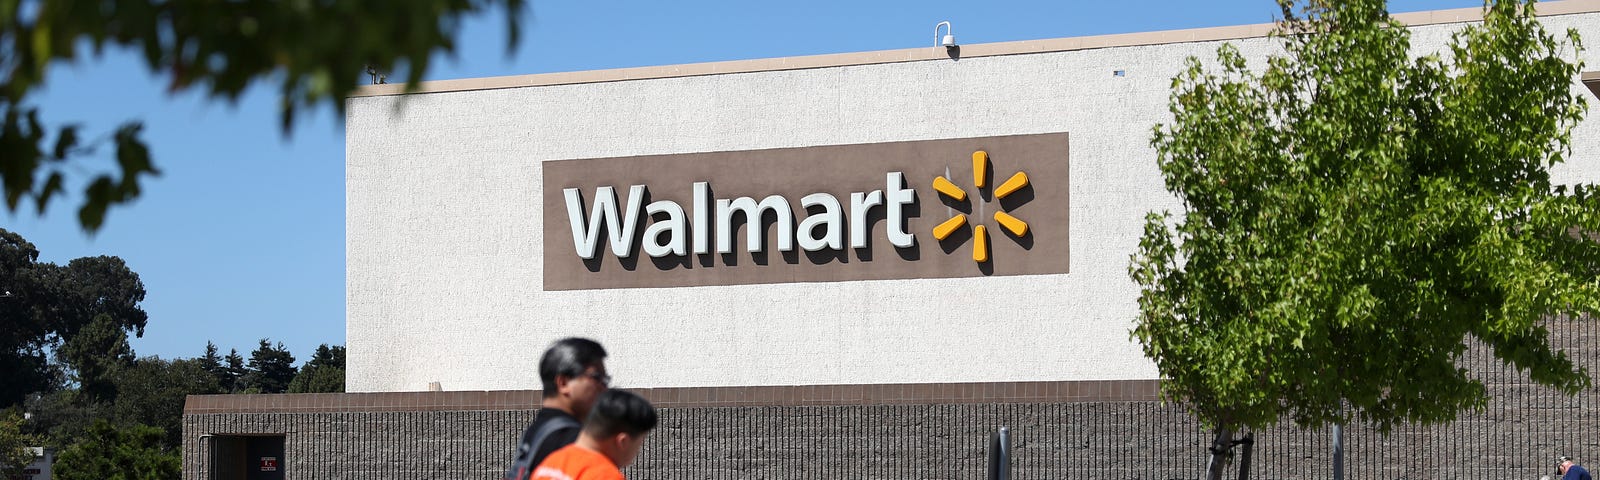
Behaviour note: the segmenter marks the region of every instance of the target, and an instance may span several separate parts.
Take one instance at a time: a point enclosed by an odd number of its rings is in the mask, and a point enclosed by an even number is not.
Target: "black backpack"
[[[552,418],[535,429],[535,424],[530,424],[521,437],[518,446],[517,455],[504,474],[503,480],[527,480],[536,466],[531,463],[538,449],[550,435],[559,430],[582,426],[574,419],[565,415]]]

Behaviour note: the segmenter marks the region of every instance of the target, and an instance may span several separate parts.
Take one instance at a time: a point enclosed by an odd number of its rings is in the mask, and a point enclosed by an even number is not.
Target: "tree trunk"
[[[1210,456],[1204,476],[1205,480],[1222,480],[1232,446],[1232,432],[1227,426],[1219,424],[1215,430],[1215,437],[1209,449]]]

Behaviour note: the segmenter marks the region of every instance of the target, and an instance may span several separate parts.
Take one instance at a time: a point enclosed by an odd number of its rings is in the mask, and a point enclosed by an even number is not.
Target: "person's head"
[[[1565,474],[1568,469],[1574,464],[1572,456],[1561,455],[1557,459],[1558,464],[1557,469],[1557,474]]]
[[[580,419],[586,416],[599,394],[608,388],[610,380],[604,363],[607,353],[599,343],[585,338],[564,338],[553,343],[545,352],[540,362],[539,371],[545,405],[563,409]]]
[[[600,395],[589,414],[583,428],[581,440],[591,444],[593,448],[606,456],[620,468],[631,464],[641,449],[644,438],[658,423],[658,417],[654,408],[648,401],[633,393],[621,390],[608,390]]]

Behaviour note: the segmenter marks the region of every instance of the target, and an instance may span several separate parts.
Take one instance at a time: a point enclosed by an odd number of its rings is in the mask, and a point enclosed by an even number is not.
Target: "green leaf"
[[[77,146],[78,138],[78,126],[67,126],[60,129],[53,152],[53,158],[56,160],[65,160],[71,149]]]

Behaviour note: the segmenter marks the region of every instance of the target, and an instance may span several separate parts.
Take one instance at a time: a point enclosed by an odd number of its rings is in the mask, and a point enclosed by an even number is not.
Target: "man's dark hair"
[[[633,393],[621,390],[608,390],[599,396],[585,423],[584,432],[592,437],[605,438],[621,433],[637,436],[654,429],[659,419],[654,408],[647,400]]]
[[[542,396],[547,398],[555,396],[559,393],[555,378],[562,375],[572,378],[582,375],[586,369],[603,361],[608,354],[598,342],[584,338],[569,337],[554,342],[544,353],[539,365],[539,373],[543,391]]]

